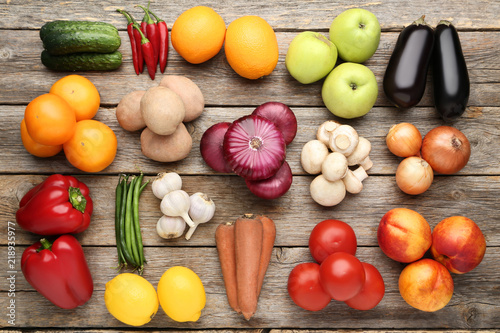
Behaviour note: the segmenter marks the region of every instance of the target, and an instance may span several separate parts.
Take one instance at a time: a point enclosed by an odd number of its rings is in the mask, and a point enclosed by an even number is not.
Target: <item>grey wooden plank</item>
[[[241,1],[232,2],[230,6],[225,2],[195,1],[190,0],[181,2],[183,4],[156,1],[152,2],[151,9],[156,11],[171,27],[177,17],[185,10],[197,5],[203,5],[210,6],[222,16],[227,25],[236,18],[246,15],[258,15],[264,18],[276,29],[328,29],[333,18],[345,10],[353,7],[352,3],[345,1],[332,3],[327,1],[304,2],[298,1],[277,1],[267,2],[262,0],[249,2]],[[389,1],[360,3],[355,6],[370,10],[377,16],[383,29],[400,29],[425,14],[428,22],[435,25],[442,19],[453,20],[454,24],[463,29],[492,29],[500,27],[500,21],[496,14],[500,10],[498,2],[489,0],[482,0],[474,2],[444,2],[436,0],[413,2],[410,7],[407,3],[394,0]],[[129,0],[125,1],[108,0],[104,1],[80,1],[64,2],[36,0],[21,1],[1,0],[0,5],[0,13],[5,19],[0,24],[0,29],[18,29],[23,28],[38,29],[44,22],[56,19],[95,20],[104,21],[115,24],[122,24],[124,20],[114,9],[123,8],[130,10],[139,21],[144,14],[139,9],[132,7],[137,3]],[[54,12],[53,7],[58,5],[58,12]]]
[[[376,248],[359,248],[357,254],[359,259],[373,264],[379,269],[384,279],[386,290],[384,298],[378,306],[369,311],[360,311],[348,308],[343,302],[333,301],[322,311],[314,312],[305,311],[296,306],[289,297],[286,288],[289,272],[299,263],[312,261],[307,248],[276,248],[268,270],[255,316],[248,322],[233,312],[228,306],[215,248],[165,248],[146,248],[146,256],[149,262],[143,276],[156,287],[162,273],[171,266],[180,265],[191,268],[200,276],[207,294],[207,303],[199,321],[195,323],[177,323],[167,318],[161,309],[145,328],[209,329],[224,328],[313,328],[330,329],[334,327],[349,329],[380,329],[389,327],[394,329],[496,329],[500,324],[498,315],[500,295],[495,285],[500,273],[496,268],[500,262],[500,253],[497,247],[489,248],[484,260],[474,271],[461,275],[453,275],[455,288],[453,297],[448,305],[438,312],[428,313],[414,309],[405,303],[399,294],[397,281],[403,265],[392,261]],[[113,318],[107,311],[103,300],[104,284],[115,276],[116,272],[112,267],[115,262],[114,248],[84,248],[94,279],[95,291],[90,301],[85,305],[73,310],[58,309],[28,286],[20,272],[16,274],[16,324],[20,327],[52,327],[113,328],[127,327]],[[4,309],[10,298],[1,297],[0,306]],[[0,323],[5,327],[6,319],[2,316]],[[5,247],[0,247],[0,253],[5,254]],[[6,275],[2,269],[0,275]]]
[[[183,239],[165,240],[159,237],[156,232],[156,223],[162,214],[159,209],[160,200],[154,197],[148,186],[142,196],[140,203],[140,216],[145,246],[164,246],[168,248],[179,246],[215,246],[214,233],[218,224],[234,220],[245,213],[264,214],[273,219],[277,226],[276,246],[307,246],[309,235],[313,227],[322,220],[332,218],[344,221],[351,225],[356,233],[359,246],[377,246],[376,230],[383,215],[392,208],[403,207],[412,209],[423,215],[432,228],[445,217],[460,215],[466,216],[475,221],[482,230],[489,246],[500,246],[500,224],[495,222],[499,220],[498,199],[500,192],[500,177],[480,177],[474,176],[452,177],[437,177],[430,189],[421,196],[410,196],[403,193],[397,188],[393,177],[379,176],[370,177],[366,180],[363,191],[356,195],[348,195],[341,204],[331,208],[319,206],[309,197],[309,187],[312,177],[296,176],[289,192],[279,199],[268,201],[253,196],[247,189],[242,179],[236,177],[216,176],[183,176],[183,188],[190,194],[200,191],[208,194],[216,205],[216,214],[211,222],[201,225],[189,241]],[[90,227],[76,236],[83,244],[97,246],[103,245],[114,246],[114,189],[118,176],[78,176],[78,178],[89,186],[94,203],[94,211]],[[44,179],[44,176],[21,175],[0,176],[0,201],[0,216],[2,220],[15,222],[15,213],[18,207],[18,201],[27,190]],[[29,245],[38,240],[39,236],[26,232],[16,225],[16,241],[18,245]],[[0,228],[0,244],[7,244],[7,227]]]
[[[186,62],[170,47],[168,64],[166,74],[186,75],[197,83],[204,94],[207,105],[219,105],[234,106],[257,105],[272,100],[283,101],[290,105],[305,106],[323,106],[321,95],[321,81],[308,85],[300,84],[289,75],[285,65],[285,58],[289,43],[298,33],[278,32],[277,36],[280,50],[279,62],[274,71],[265,78],[253,81],[242,78],[231,69],[222,50],[216,57],[202,64],[193,65]],[[39,95],[47,92],[55,81],[69,73],[54,72],[46,69],[40,62],[40,54],[43,48],[37,31],[15,30],[6,30],[0,37],[1,52],[0,63],[0,86],[4,87],[0,92],[0,104],[26,104]],[[473,107],[484,106],[500,106],[500,99],[498,93],[500,56],[494,47],[500,43],[500,31],[485,32],[465,31],[460,33],[464,55],[467,62],[471,83],[471,93],[469,105]],[[121,32],[122,42],[120,50],[123,54],[124,61],[122,66],[112,73],[98,72],[78,72],[90,79],[97,87],[101,95],[101,103],[105,105],[116,105],[127,92],[136,89],[145,89],[159,83],[162,74],[158,73],[155,81],[151,81],[146,72],[138,76],[134,72],[131,60],[130,46],[125,32]],[[365,63],[376,75],[379,88],[379,95],[375,106],[391,106],[382,90],[382,79],[390,56],[398,36],[397,32],[382,33],[379,47],[374,56]],[[426,92],[418,106],[433,106],[431,77],[430,73]]]

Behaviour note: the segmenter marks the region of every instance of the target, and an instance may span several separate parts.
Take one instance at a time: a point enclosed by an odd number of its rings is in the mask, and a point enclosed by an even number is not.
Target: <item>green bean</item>
[[[121,203],[123,194],[123,190],[125,179],[121,179],[120,175],[118,184],[116,188],[115,209],[115,231],[116,243],[118,258],[119,268],[125,263],[125,259],[122,252],[121,248],[120,237],[120,225]]]
[[[127,184],[128,180],[128,175],[125,180],[124,186],[121,206],[120,223],[120,240],[122,251],[127,263],[137,267],[137,264],[133,258],[127,247],[126,242],[125,218],[126,213],[128,193],[130,192],[130,184]]]
[[[125,216],[125,239],[127,248],[129,252],[133,257],[136,264],[140,263],[139,262],[139,258],[138,253],[134,253],[134,247],[132,241],[132,235],[133,229],[132,220],[132,203],[134,188],[137,178],[133,176],[130,183],[127,195],[126,211]]]
[[[135,230],[136,246],[137,252],[138,250],[140,266],[143,267],[144,263],[144,256],[142,238],[140,227],[139,218],[139,198],[141,193],[140,189],[142,184],[143,177],[142,172],[139,176],[135,186],[133,198],[133,219]]]

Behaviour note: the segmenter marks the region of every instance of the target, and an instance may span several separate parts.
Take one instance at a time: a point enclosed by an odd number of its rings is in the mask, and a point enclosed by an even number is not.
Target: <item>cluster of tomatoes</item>
[[[288,292],[293,301],[302,308],[311,311],[319,311],[326,307],[332,299],[344,302],[352,308],[360,310],[368,310],[374,308],[383,298],[385,291],[384,281],[379,271],[372,265],[361,261],[355,257],[357,246],[357,241],[354,231],[347,223],[337,220],[329,219],[318,223],[311,232],[309,240],[309,249],[316,262],[298,264],[291,272],[288,281]]]
[[[63,150],[68,161],[78,169],[88,172],[98,172],[107,167],[115,158],[117,147],[117,140],[115,134],[108,126],[101,122],[93,119],[99,109],[100,101],[99,93],[91,81],[81,75],[69,75],[55,82],[48,93],[38,96],[27,105],[21,125],[21,136],[24,147],[31,154],[38,157],[51,157]]]

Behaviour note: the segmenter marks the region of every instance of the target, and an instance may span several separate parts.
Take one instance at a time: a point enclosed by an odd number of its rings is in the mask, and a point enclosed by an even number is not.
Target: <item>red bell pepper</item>
[[[37,234],[44,235],[53,235],[69,233],[78,233],[87,229],[90,223],[91,215],[93,211],[93,202],[89,195],[89,190],[87,186],[72,176],[65,176],[58,174],[50,176],[44,181],[30,190],[20,201],[20,207],[16,213],[16,219],[18,224],[24,229]]]
[[[62,235],[51,244],[48,240],[44,239],[27,248],[23,253],[21,261],[21,268],[24,276],[30,285],[55,305],[64,309],[72,309],[84,304],[91,298],[93,291],[93,280],[89,269],[81,246],[74,236],[70,235]]]

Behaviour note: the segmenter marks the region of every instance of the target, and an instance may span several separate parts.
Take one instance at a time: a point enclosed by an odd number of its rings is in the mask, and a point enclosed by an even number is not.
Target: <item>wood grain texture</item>
[[[268,270],[255,316],[248,322],[231,310],[227,302],[215,248],[154,248],[146,248],[145,255],[149,263],[145,269],[144,277],[155,286],[163,272],[170,267],[181,265],[191,268],[199,275],[204,285],[207,296],[207,304],[199,321],[195,323],[176,323],[169,319],[160,309],[154,319],[144,327],[195,329],[201,327],[209,329],[235,327],[243,328],[286,327],[292,324],[298,328],[331,328],[333,322],[336,327],[356,329],[390,327],[400,329],[420,329],[424,324],[426,328],[445,329],[486,329],[499,327],[500,319],[496,310],[500,300],[500,294],[494,283],[500,278],[500,272],[496,268],[500,263],[500,252],[498,248],[489,248],[484,261],[474,270],[464,275],[453,275],[455,287],[454,294],[449,304],[439,312],[427,313],[414,309],[405,303],[399,294],[397,281],[403,265],[388,258],[377,248],[358,248],[357,257],[376,266],[382,274],[386,287],[385,297],[377,307],[369,311],[360,311],[348,308],[343,302],[333,301],[322,311],[310,312],[298,308],[289,297],[285,286],[290,272],[296,264],[313,260],[307,248],[276,248]],[[58,309],[31,288],[18,272],[16,283],[16,315],[19,326],[26,327],[106,327],[127,327],[114,319],[107,311],[103,299],[105,284],[117,274],[113,267],[116,263],[115,248],[84,248],[94,280],[94,293],[90,301],[83,306],[73,310]],[[6,308],[8,297],[1,297],[0,308]],[[0,248],[0,256],[5,257],[5,248]],[[1,317],[0,325],[5,324],[7,319]],[[0,277],[5,281],[4,272]],[[19,254],[23,248],[18,247]],[[5,296],[6,291],[0,293]]]

